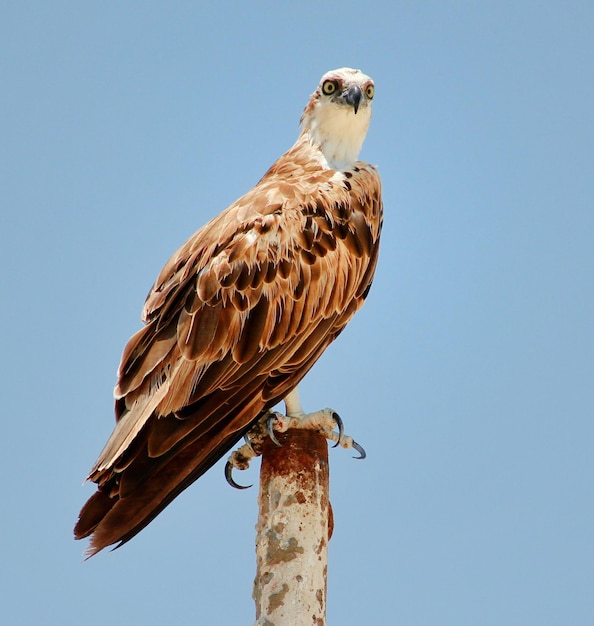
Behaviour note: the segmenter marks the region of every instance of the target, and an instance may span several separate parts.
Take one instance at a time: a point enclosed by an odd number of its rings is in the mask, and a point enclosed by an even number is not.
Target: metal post
[[[324,626],[326,621],[327,561],[327,544],[332,532],[332,517],[328,494],[329,490],[328,446],[326,438],[316,430],[292,429],[284,433],[276,433],[282,447],[278,447],[268,437],[263,441],[256,545],[257,569],[253,594],[256,605],[256,626]]]

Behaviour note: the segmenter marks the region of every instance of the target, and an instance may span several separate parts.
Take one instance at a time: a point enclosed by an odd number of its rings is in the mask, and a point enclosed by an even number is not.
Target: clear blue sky
[[[2,415],[2,622],[10,625],[251,624],[257,490],[238,492],[226,486],[220,464],[187,491],[125,548],[81,563],[83,544],[72,540],[71,527],[92,487],[80,485],[113,426],[112,389],[124,341],[136,330],[145,294],[165,260],[191,233],[252,186],[276,158],[295,141],[300,112],[324,71],[343,65],[358,67],[376,80],[375,113],[361,157],[378,165],[383,177],[386,217],[379,271],[367,305],[315,367],[301,389],[306,409],[334,406],[369,457],[356,463],[345,450],[331,450],[331,491],[337,529],[330,545],[328,623],[341,625],[388,624],[407,626],[589,626],[594,623],[594,405],[594,4],[590,2],[356,2],[167,2],[4,2],[0,14],[1,233]]]

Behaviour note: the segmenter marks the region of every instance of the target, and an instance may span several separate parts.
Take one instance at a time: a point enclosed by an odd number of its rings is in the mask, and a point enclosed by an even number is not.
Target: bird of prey
[[[112,544],[123,545],[155,518],[173,499],[226,454],[268,410],[284,399],[288,417],[305,417],[296,392],[298,384],[363,303],[371,285],[377,261],[382,217],[381,180],[374,166],[357,160],[370,120],[375,83],[359,70],[343,68],[326,73],[307,103],[301,119],[301,131],[295,144],[272,165],[255,187],[195,233],[165,264],[146,300],[142,316],[144,327],[128,341],[121,359],[115,391],[116,427],[87,478],[99,486],[83,507],[74,530],[76,540],[90,536],[89,556]]]

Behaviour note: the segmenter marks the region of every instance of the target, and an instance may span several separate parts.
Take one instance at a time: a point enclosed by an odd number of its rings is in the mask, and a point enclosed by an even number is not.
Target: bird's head
[[[307,135],[310,142],[320,148],[329,166],[335,169],[341,169],[350,165],[356,161],[367,131],[371,116],[371,103],[374,96],[374,83],[372,79],[358,70],[349,68],[343,68],[327,72],[322,78],[316,90],[312,95],[301,118],[302,132]]]

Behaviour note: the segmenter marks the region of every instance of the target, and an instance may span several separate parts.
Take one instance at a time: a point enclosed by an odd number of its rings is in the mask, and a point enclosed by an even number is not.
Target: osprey
[[[357,160],[370,122],[375,83],[359,70],[344,68],[325,73],[302,114],[300,134],[294,146],[277,160],[253,189],[195,233],[167,262],[148,295],[142,315],[144,327],[129,340],[122,355],[115,392],[116,427],[88,476],[99,488],[83,507],[74,530],[76,540],[90,536],[89,556],[118,541],[118,547],[138,533],[179,494],[221,458],[276,404],[285,399],[287,417],[307,422],[297,394],[298,383],[362,305],[370,288],[376,265],[382,219],[381,181],[375,167]]]

